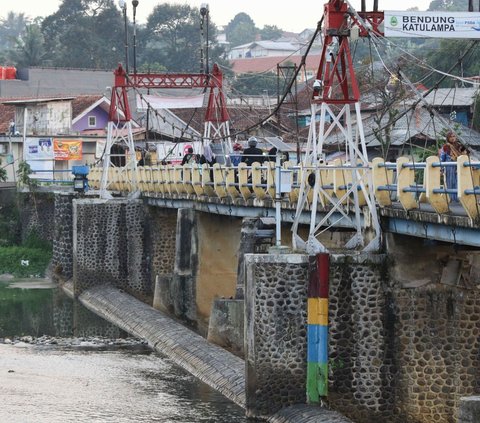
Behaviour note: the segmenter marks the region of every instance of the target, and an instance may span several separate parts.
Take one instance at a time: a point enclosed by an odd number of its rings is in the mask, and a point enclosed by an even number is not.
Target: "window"
[[[88,126],[91,127],[96,127],[96,116],[89,116],[88,119]]]

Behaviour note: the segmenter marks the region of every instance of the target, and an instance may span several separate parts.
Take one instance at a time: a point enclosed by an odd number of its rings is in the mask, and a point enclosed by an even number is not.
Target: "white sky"
[[[209,4],[211,20],[217,25],[226,25],[237,13],[245,12],[253,19],[257,27],[261,28],[265,25],[275,25],[287,31],[299,32],[306,28],[315,28],[322,15],[324,0],[298,0],[294,1],[276,0],[168,0],[169,3],[182,4],[188,4],[197,8],[204,2]],[[28,17],[47,16],[55,12],[63,1],[60,0],[0,0],[0,17],[5,17],[10,10],[16,13],[24,13]],[[411,7],[418,6],[420,10],[426,10],[432,0],[379,0],[379,6],[380,10],[404,10]],[[147,17],[156,5],[166,2],[163,0],[139,0],[139,5],[137,9],[137,22],[145,23]],[[360,9],[360,0],[350,0],[354,8]],[[131,1],[127,0],[129,18],[132,19],[132,10]],[[367,11],[373,7],[373,0],[367,0]]]

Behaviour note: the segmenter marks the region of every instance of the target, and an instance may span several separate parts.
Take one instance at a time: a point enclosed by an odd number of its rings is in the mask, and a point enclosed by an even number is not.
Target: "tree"
[[[142,64],[155,63],[162,64],[169,72],[198,72],[200,68],[200,50],[201,46],[200,23],[200,12],[198,8],[194,8],[188,5],[173,5],[165,3],[157,5],[148,17],[146,28],[142,33],[145,38],[145,48],[141,58]],[[216,43],[216,27],[210,20],[208,30],[209,52],[209,63],[217,62],[224,51]]]
[[[254,41],[258,32],[254,22],[248,14],[242,12],[238,14],[230,21],[226,27],[225,31],[227,40],[230,44],[232,48],[233,47],[248,43]]]
[[[24,14],[22,13],[17,14],[13,12],[8,12],[6,19],[0,19],[0,50],[8,50],[14,48],[16,43],[15,40],[17,40],[25,29],[26,25],[30,24],[30,20],[26,18]]]
[[[124,25],[121,13],[112,0],[64,0],[57,12],[45,18],[42,23],[42,29],[46,42],[46,49],[49,53],[49,58],[53,65],[83,68],[111,69],[115,67],[122,58]]]
[[[249,73],[247,74],[238,76],[232,83],[231,85],[234,90],[239,93],[247,95],[260,95],[266,91],[270,96],[276,95],[277,91],[277,76],[272,73],[259,74],[253,73]]]
[[[260,35],[262,40],[275,40],[281,37],[283,33],[283,30],[279,28],[275,25],[265,25],[260,31]]]
[[[432,0],[429,6],[428,11],[438,11],[442,10],[455,11],[468,11],[468,0]]]
[[[37,24],[31,24],[26,26],[22,34],[15,41],[15,47],[7,53],[9,57],[17,67],[22,67],[37,66],[41,65],[45,56],[44,41],[43,35],[40,28]]]

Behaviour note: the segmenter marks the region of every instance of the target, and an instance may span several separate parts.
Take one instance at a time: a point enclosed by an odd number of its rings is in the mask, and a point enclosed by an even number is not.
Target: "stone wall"
[[[76,195],[71,193],[55,194],[54,209],[54,227],[52,264],[56,273],[61,273],[67,280],[73,276],[73,214],[72,203]]]
[[[33,231],[42,239],[53,243],[54,235],[54,228],[55,222],[54,213],[54,195],[50,193],[33,192],[35,193],[25,193],[19,194],[19,207],[21,226],[21,237],[24,241]]]
[[[306,321],[308,274],[308,257],[301,255],[246,255],[245,328],[246,389],[247,393],[247,417],[265,417],[274,413],[285,406],[306,402],[306,362],[307,358],[306,339]]]
[[[342,412],[359,423],[370,423],[384,421],[393,422],[399,421],[393,415],[395,400],[395,378],[397,367],[394,326],[394,312],[387,300],[388,276],[386,269],[385,255],[331,255],[331,262],[329,298],[329,344],[330,388],[328,401],[333,408]]]
[[[338,256],[333,258],[330,286],[330,391],[329,402],[334,409],[338,410],[360,423],[388,422],[393,423],[456,423],[460,397],[470,395],[477,395],[480,391],[479,373],[480,365],[479,349],[480,293],[475,289],[468,289],[436,283],[418,286],[414,280],[409,280],[406,287],[385,271],[395,269],[397,278],[403,273],[398,268],[400,263],[383,262],[379,255],[377,263],[370,258]],[[404,274],[413,274],[413,263],[404,263],[405,269]],[[437,268],[430,271],[440,273]],[[433,254],[431,249],[426,254]]]
[[[461,397],[480,394],[480,354],[479,330],[480,316],[480,296],[478,291],[436,285],[413,289],[394,289],[392,297],[389,301],[396,318],[394,323],[395,345],[398,363],[398,371],[395,375],[397,398],[396,410],[408,417],[408,421],[427,423],[455,423]]]
[[[166,276],[171,277],[174,271],[175,255],[176,230],[177,214],[177,210],[163,209],[156,207],[147,207],[147,221],[145,234],[149,252],[149,260],[151,268],[152,277],[159,276],[164,277]]]
[[[74,267],[75,295],[77,296],[84,290],[98,284],[110,284],[152,304],[152,286],[146,257],[148,256],[145,246],[144,239],[145,222],[143,204],[141,200],[74,200],[73,205],[74,237]]]

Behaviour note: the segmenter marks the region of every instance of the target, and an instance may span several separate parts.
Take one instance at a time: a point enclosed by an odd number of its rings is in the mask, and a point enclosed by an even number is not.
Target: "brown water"
[[[21,342],[15,345],[5,344],[0,339],[0,423],[131,422],[198,423],[202,422],[221,423],[247,422],[242,409],[165,358],[145,347],[139,346],[120,347],[108,346],[87,348],[55,345],[35,345]],[[82,314],[75,303],[71,312],[68,298],[59,299],[60,293],[53,291],[47,296],[48,289],[35,289],[7,288],[3,286],[0,297],[0,337],[19,335],[41,336],[46,330],[52,330],[51,334],[61,340],[60,332],[75,336],[84,336],[83,332],[112,332],[104,322],[96,322],[92,316]],[[74,328],[68,329],[65,322],[74,321]]]

